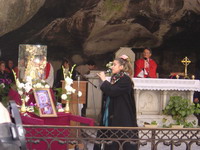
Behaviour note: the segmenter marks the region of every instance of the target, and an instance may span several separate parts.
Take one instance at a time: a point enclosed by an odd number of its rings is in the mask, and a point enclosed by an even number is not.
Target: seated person
[[[157,66],[156,62],[150,58],[152,54],[151,50],[149,48],[145,48],[143,52],[143,57],[142,59],[138,59],[136,62],[135,60],[134,77],[143,78],[157,78],[156,72]]]

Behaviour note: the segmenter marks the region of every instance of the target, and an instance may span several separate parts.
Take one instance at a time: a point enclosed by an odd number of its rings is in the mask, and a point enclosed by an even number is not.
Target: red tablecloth
[[[94,121],[93,119],[79,116],[73,115],[69,113],[58,112],[57,115],[57,117],[40,117],[32,113],[27,113],[27,115],[21,115],[22,121],[23,124],[32,125],[70,125],[70,121],[74,121],[82,123],[87,125],[92,126],[94,125]]]
[[[73,115],[69,113],[57,113],[58,117],[40,117],[32,113],[27,113],[27,114],[25,117],[22,113],[21,117],[22,119],[22,123],[27,125],[70,125],[70,121],[74,121],[82,123],[87,125],[92,126],[94,125],[94,120],[90,118],[82,117]],[[55,130],[51,128],[46,129],[47,132],[44,132],[44,131],[45,126],[44,127],[43,129],[38,128],[37,130],[36,130],[32,128],[25,128],[27,131],[26,137],[39,137],[37,138],[46,137],[63,137],[63,134],[60,134],[61,131],[63,133],[62,129],[56,130]],[[47,143],[51,143],[52,141],[53,140],[49,139],[46,141],[40,141],[40,143],[39,144],[27,143],[27,147],[28,149],[43,150],[47,149]],[[54,141],[51,145],[51,150],[66,150],[67,148],[67,144],[60,144],[56,141]],[[66,137],[68,136],[68,132],[66,129],[64,132],[64,136]],[[41,131],[43,131],[43,132],[42,134]]]

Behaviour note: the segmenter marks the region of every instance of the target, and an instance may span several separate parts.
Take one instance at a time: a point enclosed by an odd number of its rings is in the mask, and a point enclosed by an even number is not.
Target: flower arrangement
[[[66,71],[63,71],[64,78],[65,83],[65,87],[63,91],[62,92],[61,98],[62,100],[66,100],[66,103],[65,112],[69,112],[69,100],[71,100],[71,94],[75,94],[76,91],[77,90],[72,87],[73,82],[72,77],[72,73],[76,65],[73,65],[71,69],[71,71],[69,71],[66,75],[64,72]],[[79,97],[83,96],[82,95],[82,92],[81,91],[77,91],[78,98]]]
[[[106,66],[108,68],[106,72],[107,73],[109,74],[107,75],[111,75],[112,71],[111,67],[113,66],[113,62],[111,61],[107,63]]]
[[[16,85],[18,93],[21,97],[22,102],[21,111],[22,112],[26,112],[26,109],[25,104],[29,99],[29,95],[32,88],[32,79],[29,75],[28,77],[27,75],[26,82],[22,83],[24,82],[20,82],[18,78],[17,79],[15,75],[15,77]]]
[[[15,81],[16,85],[16,89],[21,98],[22,103],[21,108],[21,112],[26,112],[27,110],[26,106],[25,105],[26,102],[28,102],[30,93],[33,87],[34,88],[48,88],[50,87],[46,82],[45,80],[34,80],[34,83],[32,78],[31,76],[27,76],[25,81],[24,82],[20,82],[16,75],[17,74],[13,71]]]

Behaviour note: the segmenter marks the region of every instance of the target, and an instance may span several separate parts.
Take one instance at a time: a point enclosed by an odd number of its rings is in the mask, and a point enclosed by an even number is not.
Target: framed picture
[[[40,117],[55,117],[57,116],[55,108],[49,88],[39,88],[37,89],[33,89],[34,96],[38,107],[39,107],[39,113]]]

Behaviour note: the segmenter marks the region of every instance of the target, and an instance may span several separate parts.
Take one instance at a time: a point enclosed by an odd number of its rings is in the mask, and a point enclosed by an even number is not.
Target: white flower
[[[22,90],[18,90],[19,95],[21,96],[23,93],[23,91]]]
[[[69,85],[66,85],[65,88],[67,92],[67,94],[70,94],[75,93],[76,90]]]
[[[27,76],[26,79],[27,82],[32,83],[32,77],[31,76]]]
[[[42,88],[42,84],[40,83],[36,83],[38,84],[34,85],[35,88]]]
[[[47,84],[46,83],[45,88],[49,88],[51,87]]]
[[[41,83],[46,83],[46,81],[45,80],[41,80]]]
[[[66,100],[67,98],[67,94],[62,94],[61,97],[61,99]]]
[[[27,82],[28,83],[26,83],[24,88],[27,93],[32,89],[32,85],[31,84]]]
[[[24,83],[19,83],[18,88],[21,88],[19,89],[24,88]]]
[[[75,93],[76,91],[76,89],[72,88],[72,93]]]
[[[28,102],[29,98],[28,94],[27,96],[26,94],[25,101]]]
[[[67,85],[71,85],[73,82],[73,80],[67,76],[65,79],[65,84]]]
[[[80,91],[78,91],[78,97],[81,97],[82,96],[82,92]]]
[[[0,87],[5,88],[5,84],[3,82],[2,84],[1,82]]]
[[[58,109],[58,112],[64,112],[64,110],[65,109],[62,108]]]

